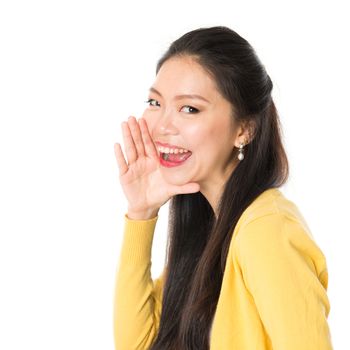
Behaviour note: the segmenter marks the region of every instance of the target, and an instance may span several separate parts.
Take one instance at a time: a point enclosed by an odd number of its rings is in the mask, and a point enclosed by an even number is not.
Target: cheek
[[[147,110],[145,110],[142,115],[141,117],[146,120],[147,124],[149,124],[150,118],[147,112]]]
[[[227,135],[228,132],[226,126],[218,127],[217,125],[213,125],[203,129],[203,125],[197,132],[193,134],[193,139],[196,144],[197,149],[199,150],[205,155],[209,158],[215,158],[220,157],[225,151],[229,147],[227,143],[228,140]]]
[[[177,129],[186,143],[189,148],[194,150],[197,149],[201,149],[205,143],[204,140],[207,140],[210,134],[211,133],[206,130],[201,123],[186,122],[182,122],[182,123],[177,124]]]
[[[146,122],[148,130],[152,138],[153,138],[153,133],[155,121],[153,117],[152,119],[151,116],[149,116],[147,112],[144,112],[142,116],[142,117]]]

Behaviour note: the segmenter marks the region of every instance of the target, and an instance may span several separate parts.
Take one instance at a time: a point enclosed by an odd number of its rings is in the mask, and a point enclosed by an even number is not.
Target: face
[[[159,166],[166,181],[176,185],[180,185],[190,182],[200,183],[201,189],[210,188],[214,185],[222,185],[227,179],[237,164],[237,151],[234,147],[238,147],[241,140],[237,136],[240,130],[233,121],[230,103],[222,97],[218,91],[215,83],[199,64],[188,57],[172,58],[164,63],[158,73],[149,93],[149,104],[143,114],[155,144],[159,142],[177,146],[191,151],[191,155],[186,161],[174,167]],[[198,95],[204,98],[179,97],[179,95]]]

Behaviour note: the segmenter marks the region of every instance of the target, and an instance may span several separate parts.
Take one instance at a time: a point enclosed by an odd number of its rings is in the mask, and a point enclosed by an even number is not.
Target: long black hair
[[[251,137],[248,144],[244,147],[244,160],[240,161],[233,171],[225,185],[218,207],[218,216],[216,217],[211,206],[201,192],[176,195],[170,199],[169,212],[168,240],[166,256],[166,270],[159,330],[150,349],[155,350],[202,350],[209,349],[209,332],[216,308],[221,287],[225,264],[234,228],[241,214],[254,199],[267,189],[279,187],[287,181],[289,174],[288,159],[282,143],[280,121],[271,94],[273,84],[263,65],[250,44],[236,32],[224,26],[218,26],[207,28],[201,28],[188,32],[173,42],[157,63],[156,75],[164,62],[173,57],[190,57],[200,64],[215,81],[219,91],[232,105],[232,117],[235,122],[245,122],[251,125]],[[234,149],[233,155],[237,157],[238,149]]]

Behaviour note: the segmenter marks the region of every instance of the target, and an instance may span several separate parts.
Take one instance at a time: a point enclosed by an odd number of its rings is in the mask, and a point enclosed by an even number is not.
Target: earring
[[[239,151],[238,158],[240,161],[244,159],[243,148],[243,143],[241,143],[239,147]]]

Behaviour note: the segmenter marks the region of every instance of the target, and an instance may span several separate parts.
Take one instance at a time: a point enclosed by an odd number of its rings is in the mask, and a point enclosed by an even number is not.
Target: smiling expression
[[[180,166],[169,168],[161,166],[161,171],[168,182],[178,185],[190,182],[196,182],[200,184],[201,188],[213,183],[224,183],[236,165],[234,147],[238,141],[236,137],[238,130],[233,119],[231,104],[219,92],[215,82],[202,66],[189,57],[189,56],[168,59],[161,67],[149,92],[148,105],[142,116],[146,121],[154,142],[166,143],[177,147],[186,149],[192,152],[191,156]]]

